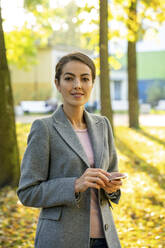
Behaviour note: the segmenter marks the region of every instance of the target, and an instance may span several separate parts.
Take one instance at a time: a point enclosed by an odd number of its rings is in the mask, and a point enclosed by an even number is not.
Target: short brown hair
[[[64,56],[60,59],[56,66],[55,71],[55,79],[57,79],[59,83],[60,82],[60,78],[62,73],[62,68],[63,70],[64,65],[71,61],[75,61],[73,60],[79,61],[85,64],[91,69],[92,75],[92,81],[94,82],[96,75],[96,70],[95,65],[91,58],[90,58],[86,55],[82,53],[78,52],[74,52],[76,53],[71,53]]]

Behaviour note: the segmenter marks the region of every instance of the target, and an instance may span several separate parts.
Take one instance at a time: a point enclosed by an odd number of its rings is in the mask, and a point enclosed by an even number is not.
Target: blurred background
[[[29,105],[29,112],[39,112],[39,107],[44,113],[44,108],[41,102],[34,104],[26,101],[45,101],[54,108],[61,100],[54,85],[54,70],[56,64],[60,57],[69,52],[81,50],[89,55],[96,61],[98,68],[98,75],[89,106],[92,105],[94,110],[100,110],[99,62],[99,1],[71,1],[67,0],[63,1],[39,1],[7,0],[2,2],[2,17],[5,19],[3,23],[6,41],[7,55],[11,75],[15,109],[17,115],[27,111]],[[146,1],[140,1],[137,7],[137,23],[134,22],[133,31],[138,32],[136,44],[137,62],[138,98],[140,106],[140,113],[162,113],[165,109],[165,68],[164,64],[165,56],[165,26],[160,3],[147,6]],[[133,36],[128,30],[128,6],[127,1],[109,1],[109,19],[108,23],[109,29],[108,41],[109,51],[110,75],[109,81],[110,85],[112,109],[117,113],[127,113],[128,109],[128,87],[127,46],[128,40],[131,40]],[[45,108],[45,112],[49,112],[49,108]]]

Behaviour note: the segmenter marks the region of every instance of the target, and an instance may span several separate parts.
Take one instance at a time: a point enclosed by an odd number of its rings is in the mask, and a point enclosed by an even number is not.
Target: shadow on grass
[[[115,136],[116,145],[119,151],[126,156],[132,161],[132,165],[136,170],[145,172],[149,176],[155,181],[157,182],[162,189],[165,189],[165,179],[162,175],[161,177],[159,170],[152,165],[153,164],[148,163],[144,160],[135,154],[133,150],[126,144],[128,143],[123,142],[120,138],[116,137]]]
[[[137,132],[152,140],[160,144],[161,146],[162,144],[165,148],[165,141],[162,140],[148,133],[142,129],[137,129],[136,132]]]

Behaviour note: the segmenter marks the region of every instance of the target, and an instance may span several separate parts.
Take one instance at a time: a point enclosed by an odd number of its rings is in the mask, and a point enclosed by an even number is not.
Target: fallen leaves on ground
[[[147,127],[137,130],[124,127],[117,127],[115,131],[117,151],[119,156],[119,167],[121,172],[126,172],[128,175],[128,179],[123,180],[122,195],[119,205],[113,204],[114,208],[113,211],[115,221],[120,239],[122,244],[122,248],[161,248],[165,247],[165,161],[165,128]],[[34,247],[34,239],[39,209],[24,207],[18,200],[15,189],[11,189],[10,187],[7,187],[2,189],[0,195],[0,248],[20,248],[30,248]],[[27,138],[30,128],[30,124],[17,124],[17,133],[21,160],[25,150]]]

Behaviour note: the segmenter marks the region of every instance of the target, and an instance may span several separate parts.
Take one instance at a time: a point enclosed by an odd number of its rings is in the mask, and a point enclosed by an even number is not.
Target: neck
[[[72,107],[64,105],[63,104],[63,109],[65,113],[70,121],[74,129],[85,129],[86,127],[86,125],[83,117],[84,107],[85,106],[76,107]]]

